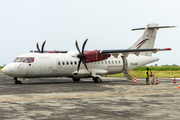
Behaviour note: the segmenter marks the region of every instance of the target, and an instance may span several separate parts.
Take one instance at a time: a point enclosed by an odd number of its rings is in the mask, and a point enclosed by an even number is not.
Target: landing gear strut
[[[14,79],[15,80],[15,84],[22,84],[22,82],[17,80],[16,76]]]

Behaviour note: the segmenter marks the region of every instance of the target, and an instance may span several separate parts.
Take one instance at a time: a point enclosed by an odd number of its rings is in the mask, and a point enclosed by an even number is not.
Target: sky
[[[149,64],[152,65],[163,65],[167,64],[170,65],[175,64],[180,65],[180,55],[178,54],[180,50],[180,33],[180,1],[178,0],[0,0],[0,45],[1,43],[0,52],[0,65],[8,64],[14,60],[18,55],[31,52],[29,50],[37,50],[36,45],[37,41],[41,47],[44,40],[47,40],[44,50],[76,50],[75,41],[77,38],[80,49],[85,39],[88,39],[85,49],[88,50],[122,49],[126,49],[133,45],[142,35],[144,31],[131,31],[131,29],[144,27],[150,23],[159,23],[159,26],[178,26],[175,28],[160,29],[158,31],[154,47],[157,48],[172,48],[172,50],[159,52],[152,55],[159,57],[159,61]]]

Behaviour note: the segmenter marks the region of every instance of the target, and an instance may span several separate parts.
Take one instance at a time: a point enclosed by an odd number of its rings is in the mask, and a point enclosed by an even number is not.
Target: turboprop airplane
[[[44,51],[45,40],[40,51],[38,43],[37,42],[37,47],[38,51],[30,51],[33,53],[19,55],[13,62],[5,66],[1,71],[6,75],[14,78],[16,84],[20,83],[24,79],[32,78],[55,77],[68,77],[72,78],[74,82],[79,82],[81,78],[92,78],[96,84],[102,82],[102,75],[121,73],[123,73],[125,77],[129,80],[131,80],[130,74],[129,76],[128,71],[139,67],[159,60],[158,56],[153,58],[152,53],[157,53],[155,52],[162,51],[171,50],[171,48],[159,49],[161,48],[154,48],[153,49],[157,31],[161,28],[171,28],[176,26],[160,26],[156,23],[149,23],[145,28],[141,28],[133,29],[131,30],[144,30],[143,34],[130,48],[126,49],[102,50],[88,50],[90,51],[85,50],[85,46],[88,39],[86,39],[82,47],[82,51],[79,50],[77,39],[75,43],[77,50],[71,51]],[[85,65],[81,65],[82,62]]]

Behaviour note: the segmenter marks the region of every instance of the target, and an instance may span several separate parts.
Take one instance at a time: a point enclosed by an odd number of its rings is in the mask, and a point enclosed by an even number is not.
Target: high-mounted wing
[[[100,53],[102,54],[106,54],[104,53],[108,54],[106,53],[114,55],[116,57],[121,53],[125,56],[127,57],[129,54],[130,53],[132,53],[138,56],[140,52],[151,52],[155,53],[159,51],[167,51],[172,49],[170,48],[166,48],[162,49],[158,48],[154,48],[150,49],[123,49],[109,50],[101,50]]]
[[[47,51],[48,50],[44,51],[44,47],[46,42],[46,39],[42,45],[42,49],[40,51],[38,43],[38,41],[36,45],[38,51],[31,50],[30,52],[31,52],[35,53],[33,52],[38,53],[67,53],[69,51],[55,51],[57,50],[51,51],[53,50],[49,51],[51,50]]]
[[[63,51],[53,50],[55,51],[49,50],[45,50],[47,51],[43,51],[43,53],[67,53],[69,51]],[[39,53],[39,51],[35,51],[31,50],[30,52]]]

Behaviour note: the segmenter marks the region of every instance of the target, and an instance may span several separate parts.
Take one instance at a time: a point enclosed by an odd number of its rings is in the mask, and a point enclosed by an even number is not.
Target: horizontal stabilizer
[[[177,26],[158,26],[156,27],[148,27],[148,29],[154,29],[167,28],[173,28]],[[134,28],[136,29],[132,29],[132,31],[139,30],[144,30],[146,28]]]

